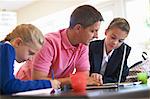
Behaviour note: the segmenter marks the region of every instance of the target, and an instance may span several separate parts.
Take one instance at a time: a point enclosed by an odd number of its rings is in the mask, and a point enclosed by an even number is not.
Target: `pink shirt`
[[[51,73],[50,72],[53,68],[56,79],[57,78],[68,77],[70,73],[72,73],[75,67],[77,71],[89,71],[90,69],[89,59],[88,54],[88,46],[81,44],[77,47],[72,46],[68,39],[66,32],[66,29],[64,29],[57,32],[47,34],[45,38],[46,38],[46,41],[43,47],[42,48],[36,56],[35,56],[33,64],[33,69],[38,70],[36,71],[41,71],[45,73],[47,73],[48,77],[51,77]]]
[[[18,79],[23,80],[32,80],[31,77],[32,63],[32,61],[28,61],[24,64],[23,64],[17,73],[15,77]]]

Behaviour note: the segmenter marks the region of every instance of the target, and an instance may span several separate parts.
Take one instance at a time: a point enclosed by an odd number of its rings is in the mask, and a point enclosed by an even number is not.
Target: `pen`
[[[51,75],[53,81],[54,79],[54,71],[55,70],[51,69]]]
[[[62,90],[60,89],[54,89],[54,87],[50,93],[51,94],[55,94],[60,92]],[[54,79],[55,75],[54,77],[54,71],[55,70],[51,69],[51,77],[53,81]]]
[[[51,69],[51,75],[53,81],[54,79],[54,71],[55,70]],[[50,91],[50,94],[54,94],[55,93],[55,89],[52,89],[51,93]]]

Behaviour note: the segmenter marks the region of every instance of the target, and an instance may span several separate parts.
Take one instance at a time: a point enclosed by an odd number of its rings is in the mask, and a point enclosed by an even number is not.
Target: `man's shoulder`
[[[61,36],[59,31],[55,32],[52,32],[45,35],[45,38],[48,40],[52,40],[55,39],[53,40],[60,38]]]
[[[58,41],[62,39],[62,35],[64,35],[61,33],[67,29],[62,29],[55,32],[52,32],[48,33],[45,35],[45,39],[49,41],[51,40],[56,41]]]
[[[45,38],[46,42],[53,43],[60,43],[61,39],[62,39],[61,35],[59,31],[55,32],[52,32],[45,35]]]

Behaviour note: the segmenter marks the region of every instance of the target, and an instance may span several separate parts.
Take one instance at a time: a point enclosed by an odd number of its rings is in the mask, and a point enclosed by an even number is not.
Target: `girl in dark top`
[[[127,65],[127,59],[129,55],[131,49],[128,45],[124,43],[124,41],[128,35],[130,28],[129,23],[125,20],[127,19],[121,18],[114,18],[113,20],[108,27],[105,32],[105,34],[106,36],[104,40],[99,40],[91,42],[89,48],[90,67],[90,72],[91,76],[102,83],[113,83],[118,82],[120,72],[122,61],[124,50],[125,45],[127,46],[126,48],[126,52],[124,65],[123,68],[122,77],[121,81],[125,81],[127,74],[128,76],[129,70],[129,69]]]

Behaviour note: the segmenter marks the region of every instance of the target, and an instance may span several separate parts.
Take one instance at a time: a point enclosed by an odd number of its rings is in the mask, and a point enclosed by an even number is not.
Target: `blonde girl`
[[[60,87],[60,82],[56,80],[32,80],[22,81],[18,79],[15,78],[13,74],[14,70],[14,62],[15,60],[20,63],[31,59],[34,54],[39,51],[42,46],[44,42],[44,38],[40,30],[33,25],[31,24],[20,24],[22,25],[18,25],[12,32],[13,33],[8,34],[4,40],[0,42],[0,92],[3,94],[10,94],[19,92],[32,90],[44,88],[51,88],[49,87],[58,88]]]

